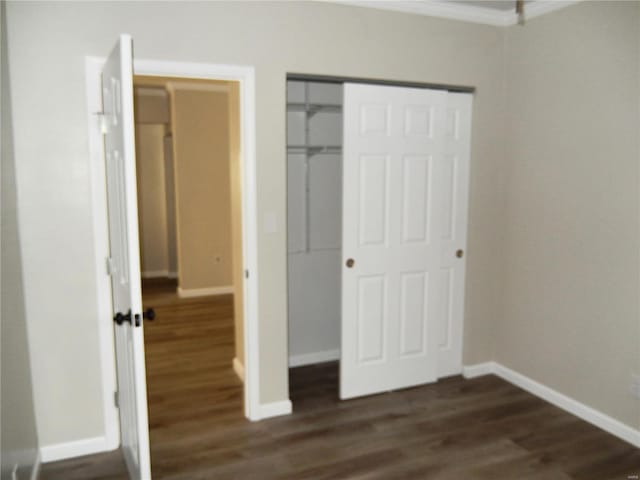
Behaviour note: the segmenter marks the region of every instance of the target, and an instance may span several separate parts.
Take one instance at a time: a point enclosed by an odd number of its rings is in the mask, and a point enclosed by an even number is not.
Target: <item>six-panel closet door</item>
[[[340,395],[343,399],[434,382],[438,377],[459,372],[461,367],[462,322],[464,290],[464,263],[467,211],[471,96],[438,90],[355,84],[344,85],[342,297]]]

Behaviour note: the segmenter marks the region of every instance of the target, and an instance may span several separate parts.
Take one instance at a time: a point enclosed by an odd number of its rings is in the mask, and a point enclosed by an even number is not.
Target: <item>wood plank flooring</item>
[[[293,415],[253,423],[243,419],[242,386],[231,368],[233,349],[232,296],[179,300],[173,292],[175,287],[161,283],[145,289],[145,306],[155,306],[157,321],[145,323],[151,449],[153,478],[167,480],[232,479],[456,479],[624,480],[640,474],[640,450],[491,375],[469,381],[456,376],[425,386],[348,401],[337,400],[338,366],[335,362],[290,370],[290,392],[294,407]],[[128,478],[119,451],[43,465],[41,480],[111,480]]]

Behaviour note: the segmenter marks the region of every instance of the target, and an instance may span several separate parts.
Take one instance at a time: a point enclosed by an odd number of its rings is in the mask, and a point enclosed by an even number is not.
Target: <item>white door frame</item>
[[[260,420],[259,395],[258,292],[256,167],[255,144],[255,71],[253,66],[242,66],[134,59],[134,73],[138,75],[192,78],[233,81],[238,81],[240,86],[240,132],[241,152],[243,256],[244,328],[244,394],[245,416],[252,421]],[[102,95],[100,77],[105,58],[86,57],[86,78],[89,148],[91,191],[97,292],[97,313],[101,362],[103,397],[103,415],[105,440],[97,443],[90,453],[118,448],[119,442],[118,412],[114,404],[114,393],[117,389],[110,281],[106,271],[106,259],[109,255],[109,249],[106,194],[106,180],[104,168],[104,148],[101,131],[101,118],[97,113],[101,111]]]

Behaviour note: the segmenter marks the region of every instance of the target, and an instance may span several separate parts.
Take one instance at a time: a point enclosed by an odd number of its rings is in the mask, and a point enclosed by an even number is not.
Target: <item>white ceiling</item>
[[[452,19],[476,23],[498,26],[508,26],[517,24],[517,16],[515,12],[515,0],[328,0],[353,6],[396,11],[414,14]],[[565,7],[576,3],[581,0],[525,0],[525,19],[530,19]]]

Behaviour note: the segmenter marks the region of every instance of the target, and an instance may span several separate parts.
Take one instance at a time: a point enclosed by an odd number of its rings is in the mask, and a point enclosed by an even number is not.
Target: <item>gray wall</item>
[[[287,399],[286,198],[286,143],[285,112],[286,72],[295,72],[470,85],[478,88],[474,106],[464,360],[468,364],[492,359],[492,324],[501,312],[504,202],[503,127],[503,29],[453,21],[321,3],[224,3],[118,2],[100,3],[8,2],[10,64],[13,86],[15,141],[25,283],[30,329],[38,430],[43,446],[103,435],[90,188],[84,66],[84,55],[106,56],[120,32],[132,33],[136,58],[251,65],[256,67],[258,223],[261,229],[265,215],[275,214],[278,226],[277,233],[258,232],[260,356],[260,402],[265,403]]]
[[[1,184],[1,233],[2,252],[1,257],[1,326],[0,330],[1,344],[1,396],[0,400],[1,479],[9,479],[16,464],[18,465],[18,479],[29,479],[38,455],[38,442],[36,430],[25,306],[23,287],[21,246],[17,222],[18,212],[16,197],[15,164],[13,141],[12,120],[7,55],[7,43],[5,23],[5,4],[0,5],[1,49],[1,143],[2,147]]]
[[[636,428],[640,427],[640,402],[630,394],[631,374],[640,372],[639,251],[639,194],[640,2],[585,2],[507,30],[506,80],[508,88],[507,127],[505,135],[507,149],[508,181],[505,252],[501,263],[505,264],[504,311],[496,323],[495,359],[507,366]]]

